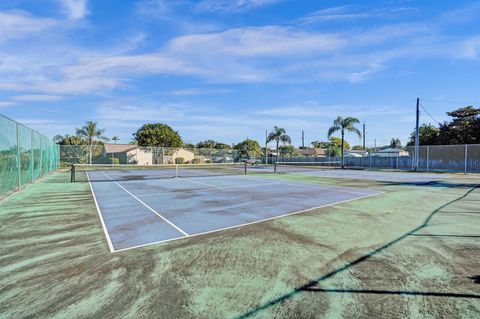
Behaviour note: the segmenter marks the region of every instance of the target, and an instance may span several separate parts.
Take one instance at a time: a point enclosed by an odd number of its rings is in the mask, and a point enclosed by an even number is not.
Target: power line
[[[441,125],[441,123],[435,119],[423,105],[424,104],[420,103],[420,106],[431,119],[439,125]]]
[[[422,101],[432,102],[439,103],[451,103],[468,104],[480,104],[480,101],[461,101],[443,100],[427,99],[423,99],[422,97]]]

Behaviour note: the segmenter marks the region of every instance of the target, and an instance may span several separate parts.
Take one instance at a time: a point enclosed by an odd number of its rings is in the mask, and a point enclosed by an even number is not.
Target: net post
[[[75,166],[73,163],[71,166],[71,181],[70,181],[71,183],[75,182]]]
[[[274,174],[277,173],[277,163],[275,160],[274,165]]]
[[[246,176],[247,172],[247,161],[245,161],[244,166],[244,173]]]
[[[464,174],[467,174],[468,164],[468,145],[465,145],[464,152]]]

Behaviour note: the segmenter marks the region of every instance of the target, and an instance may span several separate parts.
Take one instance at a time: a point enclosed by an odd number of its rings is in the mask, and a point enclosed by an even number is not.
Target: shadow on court
[[[236,318],[249,318],[259,314],[263,311],[280,304],[298,295],[306,292],[335,293],[374,294],[385,295],[383,294],[414,296],[425,296],[448,297],[474,299],[480,299],[480,294],[455,293],[449,292],[410,291],[369,290],[341,289],[330,289],[316,287],[321,283],[326,280],[346,271],[362,263],[383,252],[407,238],[411,236],[415,236],[416,232],[423,230],[430,226],[431,219],[443,209],[451,205],[464,199],[480,186],[478,184],[471,187],[465,194],[455,199],[450,201],[431,212],[421,225],[416,227],[384,245],[332,271],[322,275],[315,279],[308,282],[301,286],[294,288],[289,292],[243,314]],[[469,277],[477,284],[479,280],[480,276]]]

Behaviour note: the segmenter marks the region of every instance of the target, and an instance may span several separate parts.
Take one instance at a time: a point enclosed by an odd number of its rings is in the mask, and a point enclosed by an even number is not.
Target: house
[[[308,148],[304,149],[298,149],[295,151],[299,156],[314,157],[327,157],[327,150],[322,148]]]
[[[366,151],[360,150],[346,150],[344,156],[347,157],[366,157],[368,153]]]
[[[184,163],[192,162],[195,157],[196,159],[194,152],[182,148],[176,149],[155,147],[144,147],[133,144],[104,144],[103,154],[109,163],[128,164],[148,165],[155,164],[173,164],[177,158],[183,158]],[[199,162],[205,161],[202,156]],[[113,160],[114,158],[119,160]]]
[[[395,148],[386,148],[379,151],[370,153],[369,156],[386,157],[397,157],[410,156],[409,152],[401,149]]]
[[[112,158],[112,161],[109,163],[127,164],[131,164],[148,165],[153,163],[153,155],[151,151],[141,148],[137,145],[133,144],[104,144],[103,154],[107,158]],[[119,159],[118,161],[114,161],[113,158]]]

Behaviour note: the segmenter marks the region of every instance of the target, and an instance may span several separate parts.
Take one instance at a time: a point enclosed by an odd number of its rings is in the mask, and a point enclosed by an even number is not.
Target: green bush
[[[181,157],[177,157],[175,160],[175,163],[178,164],[183,164],[185,163],[185,159]]]
[[[191,160],[192,164],[200,164],[201,163],[201,159],[199,158],[195,158]]]
[[[120,164],[120,159],[118,158],[110,158],[110,160],[111,164],[116,165]]]

